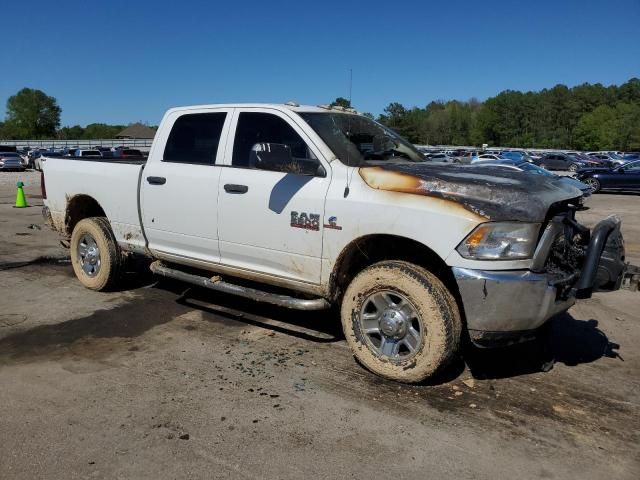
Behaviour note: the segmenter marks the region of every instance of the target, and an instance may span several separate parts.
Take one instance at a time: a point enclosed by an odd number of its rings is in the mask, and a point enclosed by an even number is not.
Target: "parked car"
[[[79,157],[102,158],[102,154],[99,150],[89,149],[79,149],[74,152],[73,156],[78,157]]]
[[[22,158],[18,153],[14,152],[0,152],[0,170],[11,171],[24,171],[26,167],[23,162]]]
[[[623,158],[616,154],[612,154],[607,152],[587,152],[586,155],[595,160],[599,161],[608,167],[622,166],[626,162]]]
[[[162,120],[146,163],[52,158],[45,163],[42,181],[45,219],[69,239],[72,268],[81,283],[92,290],[106,290],[119,284],[125,251],[151,257],[154,274],[288,308],[314,310],[338,306],[346,340],[358,362],[381,376],[403,382],[420,382],[444,368],[457,354],[462,337],[485,347],[527,338],[552,317],[567,310],[579,298],[590,298],[592,291],[617,290],[624,278],[632,278],[625,266],[620,219],[611,216],[598,223],[592,232],[576,223],[575,210],[583,198],[579,190],[544,176],[496,169],[492,177],[474,165],[438,165],[427,161],[409,142],[373,120],[357,114],[316,107],[275,104],[231,104],[169,109]],[[185,191],[190,203],[185,209]],[[551,258],[553,269],[546,269]]]
[[[42,172],[42,167],[47,158],[62,158],[63,156],[62,152],[56,151],[51,151],[47,152],[45,151],[41,151],[39,156],[34,160],[34,169]]]
[[[582,168],[601,166],[596,160],[580,160],[570,155],[559,152],[554,153],[549,153],[542,156],[536,163],[538,165],[548,170],[561,170],[575,172]]]
[[[99,151],[104,158],[111,158],[115,156],[114,153],[111,148],[107,147],[96,147],[95,149]]]
[[[456,158],[456,163],[468,164],[473,163],[476,161],[478,161],[479,155],[478,151],[473,150],[471,151],[467,151],[463,154],[457,157]]]
[[[607,160],[590,156],[585,153],[581,152],[565,152],[570,156],[585,165],[583,168],[592,167],[594,168],[599,167],[604,167],[608,168],[613,165]]]
[[[542,157],[543,153],[529,150],[527,153],[528,154],[530,158],[532,163],[534,163]]]
[[[630,161],[639,160],[640,160],[640,153],[636,152],[628,152],[623,155],[623,159],[628,162]]]
[[[134,149],[117,149],[113,154],[114,157],[126,159],[137,159],[144,158],[144,156],[140,150]]]
[[[509,151],[504,151],[501,153],[501,157],[504,158],[513,160],[517,160],[519,161],[524,159],[523,155],[517,152]]]
[[[63,156],[68,157],[72,157],[76,155],[76,151],[80,148],[77,146],[73,146],[69,147],[65,147],[62,151]]]
[[[516,160],[524,160],[529,162],[533,162],[533,160],[526,151],[522,150],[506,150],[501,153],[501,157]]]
[[[433,154],[429,154],[424,158],[426,159],[433,162],[446,163],[454,163],[458,161],[457,158],[452,157],[445,153],[435,153]]]
[[[529,174],[541,175],[554,178],[557,181],[579,189],[583,194],[584,198],[590,196],[592,192],[592,188],[588,185],[572,177],[556,175],[548,170],[536,165],[523,160],[500,159],[500,160],[474,162],[474,166],[496,167],[519,171]]]
[[[604,190],[635,190],[640,191],[640,160],[636,160],[622,165],[611,168],[596,168],[580,170],[576,173],[576,178],[581,181],[590,186],[594,193]]]
[[[499,155],[493,154],[485,154],[487,153],[479,155],[474,161],[473,159],[471,163],[476,164],[476,163],[485,161],[490,160],[497,161],[495,160],[500,160],[503,158]]]

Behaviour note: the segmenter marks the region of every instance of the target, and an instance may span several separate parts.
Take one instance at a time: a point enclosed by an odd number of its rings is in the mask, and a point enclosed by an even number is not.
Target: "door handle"
[[[224,186],[224,190],[229,193],[238,194],[243,194],[248,192],[248,186],[244,185],[232,184],[225,184]]]
[[[147,181],[149,184],[156,185],[164,185],[166,182],[166,178],[164,177],[150,176],[148,178],[147,176]]]

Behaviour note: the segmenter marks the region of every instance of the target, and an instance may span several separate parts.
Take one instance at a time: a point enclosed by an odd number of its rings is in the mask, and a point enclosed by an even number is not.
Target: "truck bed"
[[[116,163],[127,164],[142,165],[146,163],[148,156],[141,159],[130,159],[103,157],[104,158],[90,157],[83,157],[71,156],[69,157],[55,157],[63,160],[86,161],[90,162],[107,163]],[[46,156],[43,158],[51,158]]]
[[[69,224],[73,222],[74,200],[79,199],[86,200],[89,196],[97,210],[96,215],[105,214],[111,224],[117,242],[126,250],[145,247],[138,207],[140,177],[147,159],[100,159],[84,157],[50,157],[42,164],[46,188],[47,203],[54,228],[63,234],[70,235]]]

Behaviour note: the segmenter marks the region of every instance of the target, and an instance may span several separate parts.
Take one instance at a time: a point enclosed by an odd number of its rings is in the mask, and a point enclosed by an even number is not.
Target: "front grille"
[[[565,298],[579,277],[584,263],[590,238],[588,229],[577,223],[575,219],[574,211],[567,211],[560,214],[556,214],[550,222],[541,241],[547,244],[545,251],[546,256],[540,269],[548,274],[551,284],[558,288],[558,298]]]

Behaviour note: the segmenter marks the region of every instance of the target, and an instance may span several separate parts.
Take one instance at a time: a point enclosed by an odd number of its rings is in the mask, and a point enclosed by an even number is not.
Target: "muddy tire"
[[[345,337],[354,355],[361,364],[374,373],[386,378],[407,383],[420,382],[432,376],[448,364],[458,352],[462,328],[462,322],[455,299],[441,281],[426,269],[404,261],[384,261],[368,267],[355,277],[346,290],[341,307],[341,317]]]
[[[92,290],[101,291],[113,289],[119,280],[123,261],[122,255],[106,218],[102,217],[91,217],[79,221],[74,228],[72,233],[70,247],[72,266],[77,277],[84,286]]]

